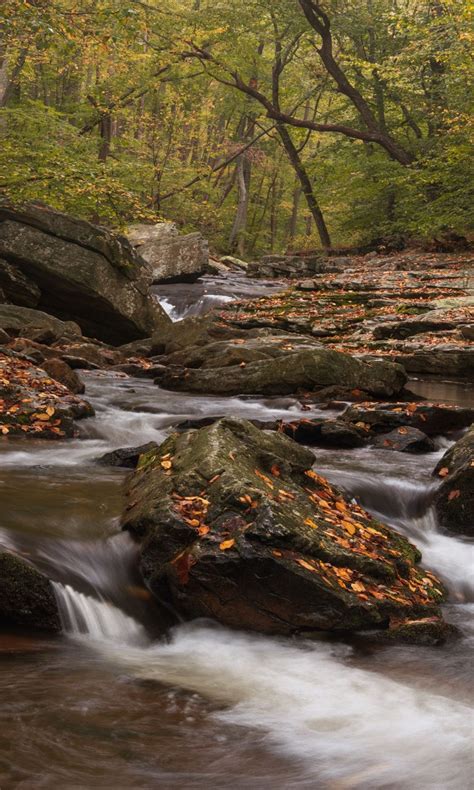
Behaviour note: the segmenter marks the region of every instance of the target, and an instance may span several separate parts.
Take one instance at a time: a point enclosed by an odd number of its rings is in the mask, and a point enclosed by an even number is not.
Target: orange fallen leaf
[[[448,467],[444,467],[439,470],[438,474],[440,477],[444,477],[448,475],[449,473],[449,469]]]
[[[279,468],[275,463],[273,466],[272,464],[271,470],[270,470],[273,476],[274,475],[276,477],[280,477],[281,473]]]
[[[356,581],[351,584],[352,591],[353,590],[356,592],[364,592],[366,588],[365,587],[361,582],[357,581]]]
[[[347,532],[351,535],[355,534],[356,530],[356,527],[350,522],[346,520],[342,520],[342,525]]]
[[[228,540],[222,541],[219,546],[220,550],[223,551],[227,550],[231,548],[235,545],[235,539],[230,539]]]
[[[205,525],[203,525],[198,528],[198,534],[201,536],[203,536],[209,533],[210,529],[209,526]]]
[[[312,572],[315,572],[315,568],[303,559],[297,559],[296,562],[303,567],[308,570]]]
[[[316,529],[318,528],[318,525],[310,518],[306,518],[308,519],[305,519],[304,523],[309,526]]]
[[[160,463],[161,467],[166,470],[168,470],[172,468],[172,462],[168,460],[162,460]]]
[[[449,493],[448,498],[449,501],[459,498],[460,494],[460,490],[456,489],[454,489]]]

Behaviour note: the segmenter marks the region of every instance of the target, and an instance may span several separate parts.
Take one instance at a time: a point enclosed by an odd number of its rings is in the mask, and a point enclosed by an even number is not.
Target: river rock
[[[135,469],[142,454],[158,451],[159,445],[152,441],[142,445],[134,447],[120,448],[107,453],[96,459],[96,463],[105,466],[130,468]]]
[[[19,268],[10,264],[5,260],[0,260],[0,286],[4,293],[7,301],[15,304],[33,308],[37,305],[41,297],[41,293],[38,287],[32,280],[25,276]]]
[[[301,278],[310,277],[314,274],[339,271],[342,268],[330,259],[326,259],[320,255],[314,253],[306,255],[265,255],[258,261],[249,263],[247,269],[247,274],[249,277],[262,278]]]
[[[414,352],[396,353],[392,358],[403,366],[407,372],[430,374],[441,376],[452,376],[474,381],[474,348],[458,347],[454,344],[451,348],[430,347],[425,350],[421,349]]]
[[[22,336],[46,345],[65,337],[72,338],[80,338],[82,333],[78,324],[72,321],[63,321],[53,316],[41,311],[17,305],[3,304],[0,308],[0,327],[12,337]],[[45,337],[48,342],[44,342]]]
[[[29,360],[5,349],[0,352],[0,433],[4,438],[17,436],[47,439],[57,439],[75,436],[74,420],[93,416],[94,410],[88,402],[77,397],[64,385],[52,379],[46,371],[37,367]]]
[[[315,455],[280,433],[260,431],[247,421],[225,418],[201,430],[171,435],[157,450],[143,456],[128,485],[129,502],[123,524],[141,544],[140,568],[148,588],[185,617],[211,617],[228,626],[275,634],[322,631],[344,632],[373,627],[386,628],[394,621],[439,615],[437,604],[444,596],[439,580],[417,567],[421,554],[405,538],[376,521],[359,506],[345,500],[342,494],[311,469]]]
[[[372,433],[379,434],[387,433],[402,426],[416,428],[429,436],[445,434],[462,429],[470,425],[474,418],[474,409],[448,404],[436,404],[423,401],[406,403],[402,402],[392,402],[386,403],[366,402],[355,404],[347,408],[341,419]]]
[[[193,282],[207,270],[209,259],[208,244],[200,233],[193,233],[182,236],[178,234],[176,227],[173,223],[160,222],[154,225],[133,225],[128,232],[128,236],[132,244],[148,265],[154,283]]]
[[[435,444],[426,434],[414,427],[401,426],[388,433],[377,437],[374,442],[374,446],[378,448],[411,453],[423,453],[435,451]]]
[[[77,321],[85,334],[116,344],[128,342],[138,338],[150,336],[155,328],[169,320],[162,309],[149,293],[150,279],[145,265],[125,238],[115,236],[104,229],[38,204],[31,204],[19,210],[4,204],[0,208],[0,256],[35,283],[42,293],[38,305],[41,309],[62,319]]]
[[[0,625],[5,626],[18,626],[52,632],[59,632],[61,627],[58,609],[51,581],[18,555],[5,551],[0,551]]]
[[[402,367],[387,361],[363,362],[346,354],[324,348],[316,347],[301,351],[287,351],[285,355],[258,361],[221,367],[196,369],[190,368],[170,368],[159,380],[160,386],[172,390],[221,394],[265,394],[269,395],[290,394],[300,391],[312,391],[337,384],[350,389],[362,388],[373,395],[389,397],[399,393],[407,380]]]
[[[474,535],[474,424],[467,433],[447,451],[438,463],[433,474],[443,481],[435,493],[434,502],[439,521],[446,529],[456,533]]]
[[[42,368],[54,379],[67,387],[72,392],[76,394],[82,394],[85,390],[85,386],[75,371],[65,362],[57,357],[53,357],[44,361],[42,364]]]
[[[366,433],[362,430],[341,420],[309,419],[301,419],[301,420],[282,423],[279,424],[277,429],[301,444],[312,446],[322,446],[344,448],[355,448],[364,446],[368,440]]]

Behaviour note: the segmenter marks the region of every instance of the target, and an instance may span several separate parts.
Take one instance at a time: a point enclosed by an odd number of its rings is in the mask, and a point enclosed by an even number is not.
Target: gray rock
[[[400,392],[406,381],[406,376],[401,366],[385,361],[366,363],[345,354],[324,348],[311,348],[303,351],[288,352],[284,356],[225,367],[193,369],[170,369],[160,380],[160,385],[166,389],[182,391],[223,394],[291,394],[301,391],[313,391],[337,384],[347,388],[364,390],[378,396],[393,396]]]
[[[159,223],[155,225],[138,225],[132,226],[128,233],[130,239],[142,258],[146,261],[154,283],[177,282],[185,281],[192,282],[205,272],[209,262],[209,254],[208,245],[200,233],[196,233],[180,236],[173,223]]]
[[[148,336],[169,318],[149,293],[150,278],[143,262],[126,240],[113,236],[105,230],[44,207],[39,210],[35,205],[16,211],[11,208],[0,207],[0,255],[36,284],[42,293],[38,307],[62,319],[75,320],[86,334],[117,344]]]
[[[136,468],[141,455],[153,453],[158,451],[159,445],[152,441],[142,445],[134,447],[120,448],[105,454],[96,459],[96,463],[105,466],[129,468]]]
[[[4,294],[7,301],[14,304],[33,308],[36,307],[40,299],[41,293],[39,288],[30,278],[26,277],[18,267],[11,264],[4,260],[0,260],[0,286]]]
[[[434,496],[434,503],[440,523],[451,532],[473,536],[474,532],[474,424],[465,435],[445,453],[438,463],[433,474],[442,481]]]
[[[382,434],[375,439],[374,446],[378,448],[391,450],[400,452],[413,453],[413,454],[431,452],[435,450],[434,442],[424,433],[416,428],[406,426],[402,426],[386,434]]]
[[[18,626],[52,632],[59,632],[61,627],[58,609],[52,584],[49,579],[18,555],[4,551],[0,553],[0,623],[4,626]]]
[[[21,306],[13,305],[0,305],[0,327],[10,335],[15,336],[19,335],[29,337],[29,339],[36,340],[34,336],[37,333],[47,332],[52,339],[51,342],[65,336],[81,338],[81,330],[78,324],[72,321],[63,321],[53,316],[41,311]]]

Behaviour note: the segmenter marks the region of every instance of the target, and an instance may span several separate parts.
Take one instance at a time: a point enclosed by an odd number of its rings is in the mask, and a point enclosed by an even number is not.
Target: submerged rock
[[[0,621],[2,625],[27,627],[52,632],[59,632],[61,628],[58,609],[52,585],[49,579],[20,557],[4,550],[0,555]]]
[[[433,474],[443,481],[435,493],[434,502],[440,524],[454,533],[474,535],[474,424],[467,433],[447,451],[438,463]]]
[[[369,628],[387,628],[393,620],[439,616],[437,604],[445,596],[439,581],[430,573],[418,568],[420,552],[403,537],[374,519],[357,505],[346,501],[341,493],[311,469],[315,455],[280,433],[260,431],[247,421],[226,418],[200,430],[172,435],[159,449],[143,456],[128,486],[129,505],[122,525],[141,542],[141,570],[147,586],[158,597],[186,617],[211,617],[226,625],[268,633],[283,634],[321,630],[340,632]]]
[[[297,351],[288,349],[284,355],[238,364],[231,364],[224,367],[171,369],[158,379],[161,386],[166,389],[193,392],[223,394],[261,394],[276,395],[291,394],[300,391],[313,391],[337,384],[346,388],[362,388],[373,395],[389,397],[400,393],[406,381],[406,376],[401,366],[385,361],[366,363],[343,353],[320,347],[314,347],[307,350]]]

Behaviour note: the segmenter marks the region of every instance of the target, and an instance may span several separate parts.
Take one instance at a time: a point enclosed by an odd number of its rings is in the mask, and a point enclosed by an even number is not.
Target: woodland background
[[[327,0],[323,3],[298,0],[3,0],[0,10],[0,188],[12,200],[36,199],[80,216],[119,228],[132,221],[172,218],[185,230],[201,229],[217,250],[249,256],[292,248],[343,247],[401,235],[424,239],[448,230],[469,234],[472,197],[470,162],[470,110],[472,23],[467,4],[459,0]]]

